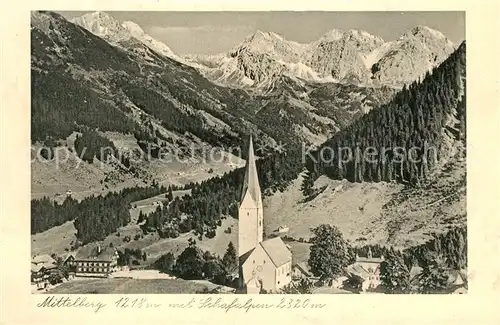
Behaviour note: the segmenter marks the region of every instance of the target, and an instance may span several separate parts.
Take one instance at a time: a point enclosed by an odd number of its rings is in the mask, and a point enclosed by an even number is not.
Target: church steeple
[[[255,156],[254,153],[252,136],[250,135],[248,154],[244,179],[243,187],[242,189],[240,202],[243,200],[248,191],[252,198],[255,202],[261,202],[261,192],[255,160]]]
[[[247,161],[239,208],[238,213],[238,222],[239,226],[238,233],[238,248],[239,256],[241,256],[253,249],[263,240],[263,205],[255,159],[252,137],[250,135]]]

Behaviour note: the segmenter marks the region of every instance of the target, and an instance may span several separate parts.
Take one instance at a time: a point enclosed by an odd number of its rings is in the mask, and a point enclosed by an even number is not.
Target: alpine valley
[[[387,40],[360,30],[332,30],[309,44],[296,43],[270,31],[256,31],[226,53],[178,55],[165,44],[148,35],[138,24],[130,21],[121,22],[105,12],[95,12],[69,20],[54,12],[39,11],[31,13],[31,92],[32,190],[31,214],[32,254],[66,254],[87,249],[96,245],[116,248],[143,267],[152,267],[167,251],[178,257],[194,238],[199,248],[222,257],[230,242],[236,243],[238,231],[237,214],[249,135],[253,136],[260,185],[264,199],[264,234],[269,236],[285,226],[289,230],[284,238],[295,255],[307,259],[311,229],[322,224],[334,224],[353,246],[390,245],[400,249],[414,248],[466,223],[465,102],[465,43],[455,45],[440,32],[425,26],[415,26],[394,40]],[[371,164],[355,160],[345,164],[340,157],[328,164],[318,162],[322,147],[398,147],[409,149],[415,146],[438,148],[435,158],[419,153],[420,163],[387,163],[383,158]],[[206,153],[214,150],[219,154],[216,158]],[[38,151],[45,159],[34,159]],[[102,148],[110,149],[103,157]]]

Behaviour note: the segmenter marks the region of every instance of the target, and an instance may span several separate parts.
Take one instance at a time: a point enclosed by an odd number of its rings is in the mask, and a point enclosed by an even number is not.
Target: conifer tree
[[[222,262],[224,268],[227,273],[231,273],[238,269],[238,259],[237,255],[236,250],[232,242],[229,242],[227,249],[223,257]]]

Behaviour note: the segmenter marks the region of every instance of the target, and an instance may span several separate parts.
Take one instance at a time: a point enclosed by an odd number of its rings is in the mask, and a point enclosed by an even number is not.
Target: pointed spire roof
[[[259,183],[255,160],[255,156],[254,154],[252,136],[250,136],[249,147],[248,155],[246,163],[246,167],[241,197],[242,202],[247,192],[249,193],[254,201],[257,202],[261,201],[261,191]]]

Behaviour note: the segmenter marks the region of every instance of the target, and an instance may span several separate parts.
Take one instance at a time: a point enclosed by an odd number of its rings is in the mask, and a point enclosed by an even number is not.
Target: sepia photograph
[[[31,294],[468,294],[466,50],[465,11],[55,11],[30,11],[31,243]]]

